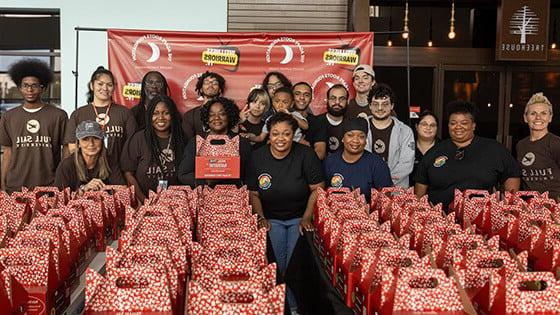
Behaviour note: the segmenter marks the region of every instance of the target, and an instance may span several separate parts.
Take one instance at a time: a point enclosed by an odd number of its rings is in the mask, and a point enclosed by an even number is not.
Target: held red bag
[[[205,139],[199,136],[196,137],[196,149],[197,154],[195,158],[195,179],[240,179],[240,173],[239,139],[239,135],[231,139],[227,136],[215,135],[210,135]]]

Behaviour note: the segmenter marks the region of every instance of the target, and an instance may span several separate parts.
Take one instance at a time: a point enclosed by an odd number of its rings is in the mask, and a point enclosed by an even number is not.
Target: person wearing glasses
[[[197,179],[195,164],[197,153],[197,146],[196,137],[193,137],[188,143],[184,150],[181,160],[177,169],[177,177],[181,184],[193,187],[202,185],[231,184],[239,186],[245,184],[248,165],[251,152],[251,146],[250,141],[243,137],[239,137],[240,179],[229,179],[213,180]],[[233,130],[238,126],[239,118],[239,109],[233,100],[222,97],[217,97],[210,100],[201,106],[201,122],[208,131],[207,135],[203,136],[205,138],[209,135],[226,135],[231,139],[238,136]]]
[[[148,71],[144,76],[142,80],[141,87],[140,98],[139,103],[131,108],[131,110],[135,118],[138,128],[138,130],[146,128],[145,122],[146,111],[149,102],[156,96],[162,94],[169,97],[170,92],[168,84],[163,74],[158,71]]]
[[[411,128],[392,115],[395,102],[395,96],[391,88],[387,84],[379,83],[373,87],[368,96],[368,100],[372,114],[369,118],[369,128],[366,149],[381,156],[387,163],[389,167],[394,185],[409,188],[409,177],[413,170],[415,155],[415,145],[414,136]],[[364,113],[358,115],[364,117]]]
[[[207,103],[210,99],[221,96],[224,94],[226,79],[219,74],[214,72],[207,71],[198,78],[195,90],[199,95],[201,100],[200,104],[202,105]],[[188,141],[195,138],[196,135],[204,136],[208,131],[204,126],[201,119],[201,106],[198,106],[184,113],[182,120],[182,128],[186,138],[185,140]]]
[[[56,169],[61,160],[64,134],[68,117],[65,111],[43,101],[41,97],[55,77],[47,64],[37,59],[22,59],[9,67],[8,73],[22,95],[23,101],[21,105],[14,108],[3,114],[0,120],[0,143],[3,149],[1,177],[1,188],[9,193],[20,190],[24,186],[32,190],[35,186],[50,186],[54,183]]]
[[[418,121],[416,125],[416,145],[414,166],[412,174],[415,175],[418,165],[428,150],[435,146],[439,142],[439,138],[437,136],[438,120],[436,116],[429,110],[424,110],[419,116]],[[410,186],[414,187],[414,176],[410,176]]]
[[[548,125],[552,122],[553,112],[553,108],[551,103],[543,93],[536,93],[530,99],[526,105],[524,113],[524,120],[528,124],[530,135],[518,142],[516,148],[517,154],[517,158],[521,168],[523,183],[524,188],[541,192],[548,191],[551,198],[559,201],[560,193],[560,137],[549,132]]]
[[[274,96],[276,90],[282,87],[286,87],[287,88],[292,89],[292,84],[290,80],[286,76],[280,72],[272,71],[274,72],[268,72],[264,78],[262,84],[262,88],[268,92],[270,99]]]
[[[320,128],[326,129],[328,142],[327,145],[327,154],[332,154],[342,148],[342,139],[344,135],[344,117],[348,102],[349,93],[345,86],[341,84],[334,84],[327,92],[327,112],[318,116],[317,121],[321,124]]]
[[[450,139],[443,140],[436,146],[429,150],[419,164],[415,179],[415,193],[419,198],[428,194],[430,202],[434,204],[441,203],[446,212],[454,197],[454,190],[476,189],[492,191],[502,185],[505,191],[519,191],[521,171],[516,161],[503,145],[492,139],[476,136],[474,132],[476,127],[475,114],[475,105],[465,101],[453,101],[447,105],[449,115],[448,124]]]

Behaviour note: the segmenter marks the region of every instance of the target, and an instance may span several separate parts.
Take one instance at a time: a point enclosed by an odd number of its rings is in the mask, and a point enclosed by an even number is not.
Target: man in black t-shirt
[[[325,159],[326,153],[327,131],[325,125],[320,123],[318,116],[315,116],[309,108],[310,102],[311,104],[313,94],[311,86],[305,82],[298,82],[292,88],[294,96],[294,110],[298,112],[307,119],[309,126],[308,130],[303,130],[304,137],[303,140],[309,142],[310,147],[314,149],[320,160]]]
[[[462,101],[456,101],[448,104],[449,120],[449,132],[451,139],[444,140],[427,152],[419,164],[415,179],[415,192],[418,197],[428,194],[430,201],[434,204],[441,203],[446,210],[454,197],[454,189],[464,190],[469,189],[481,189],[490,191],[503,184],[504,190],[514,192],[519,190],[520,180],[520,170],[518,164],[505,147],[494,140],[475,136],[474,132],[476,125],[474,117],[474,104]]]
[[[358,117],[359,114],[364,113],[368,116],[372,115],[368,100],[368,95],[372,88],[376,84],[375,73],[371,66],[367,64],[361,64],[356,66],[353,72],[352,80],[356,95],[355,98],[349,101],[347,110],[344,117],[348,119]]]
[[[348,96],[348,91],[342,84],[335,84],[327,92],[327,112],[319,116],[318,117],[320,124],[324,125],[327,131],[328,140],[327,147],[327,152],[331,153],[335,152],[343,147],[342,143],[342,139],[344,135],[343,125],[344,121],[344,115],[346,111]]]

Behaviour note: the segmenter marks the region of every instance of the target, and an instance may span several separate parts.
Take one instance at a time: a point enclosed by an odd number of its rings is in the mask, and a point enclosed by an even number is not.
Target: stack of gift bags
[[[358,190],[331,189],[319,190],[314,216],[316,227],[314,243],[321,258],[323,268],[347,305],[359,314],[423,314],[427,313],[450,314],[560,314],[560,284],[557,280],[560,234],[557,223],[558,205],[544,194],[529,192],[506,194],[502,201],[499,195],[478,191],[457,191],[449,214],[445,215],[440,205],[432,206],[425,197],[419,200],[411,191],[398,188],[385,188],[380,191],[372,190],[372,200],[368,206]]]

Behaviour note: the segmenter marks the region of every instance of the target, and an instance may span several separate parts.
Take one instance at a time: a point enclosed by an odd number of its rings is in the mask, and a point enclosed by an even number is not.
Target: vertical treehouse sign
[[[547,59],[550,0],[510,0],[502,2],[498,15],[498,19],[496,49],[496,60],[523,61],[546,61]]]

